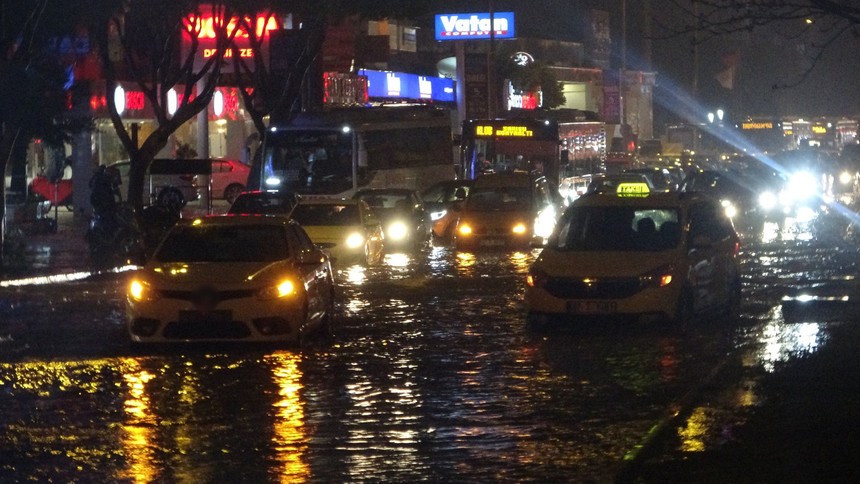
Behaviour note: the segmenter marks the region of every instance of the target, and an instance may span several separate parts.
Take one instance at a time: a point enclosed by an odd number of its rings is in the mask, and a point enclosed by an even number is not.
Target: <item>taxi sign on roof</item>
[[[616,189],[616,194],[621,197],[646,197],[650,192],[650,190],[647,183],[637,182],[628,182],[624,183],[620,183]]]

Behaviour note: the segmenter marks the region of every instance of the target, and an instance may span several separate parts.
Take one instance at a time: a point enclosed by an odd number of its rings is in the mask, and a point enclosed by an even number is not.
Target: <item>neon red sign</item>
[[[226,36],[231,36],[235,33],[234,39],[246,39],[250,37],[247,27],[252,26],[257,39],[267,36],[269,31],[278,30],[278,21],[272,14],[259,14],[254,18],[247,16],[243,17],[241,21],[238,17],[234,17],[225,22],[224,17],[217,17],[210,12],[199,16],[192,14],[185,19],[185,24],[187,32],[201,40],[206,39],[213,40],[218,38],[219,31],[223,29]]]

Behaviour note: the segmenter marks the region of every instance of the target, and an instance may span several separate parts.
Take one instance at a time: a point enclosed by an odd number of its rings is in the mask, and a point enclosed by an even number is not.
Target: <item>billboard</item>
[[[368,95],[372,98],[393,98],[445,102],[455,102],[455,97],[454,81],[450,79],[430,76],[421,76],[414,74],[398,72],[360,69],[358,75],[367,77],[368,83]]]
[[[490,13],[435,14],[435,37],[437,41],[452,40],[465,40],[490,39],[491,33],[495,39],[509,39],[515,37],[514,12],[495,12],[492,16],[492,29],[491,25],[491,17]]]

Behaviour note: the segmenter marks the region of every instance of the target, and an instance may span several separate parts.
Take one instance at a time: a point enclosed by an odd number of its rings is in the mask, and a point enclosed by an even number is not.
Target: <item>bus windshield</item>
[[[263,156],[263,164],[262,183],[266,189],[288,190],[297,193],[312,193],[335,194],[350,189],[353,185],[352,150],[351,136],[338,131],[328,130],[310,130],[292,131],[288,130],[269,137]]]
[[[439,181],[453,179],[455,175],[450,111],[430,106],[405,106],[401,107],[362,107],[303,112],[284,121],[273,121],[264,140],[262,155],[255,157],[248,183],[249,189],[288,191],[303,194],[316,194],[348,197],[361,187],[398,187],[422,190]]]

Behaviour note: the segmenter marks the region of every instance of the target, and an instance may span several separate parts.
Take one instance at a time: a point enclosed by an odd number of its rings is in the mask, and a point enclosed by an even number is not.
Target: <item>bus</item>
[[[264,139],[261,154],[253,161],[248,187],[252,190],[277,191],[345,197],[364,187],[395,187],[422,190],[439,181],[455,179],[455,169],[450,110],[428,106],[381,106],[332,109],[323,111],[299,113],[290,119],[272,121]]]
[[[487,171],[499,172],[519,170],[542,173],[550,182],[562,188],[566,186],[571,179],[606,171],[606,139],[604,123],[591,119],[583,113],[554,113],[546,113],[547,118],[521,117],[506,119],[484,119],[468,120],[463,123],[461,150],[461,162],[464,178],[473,179]]]

